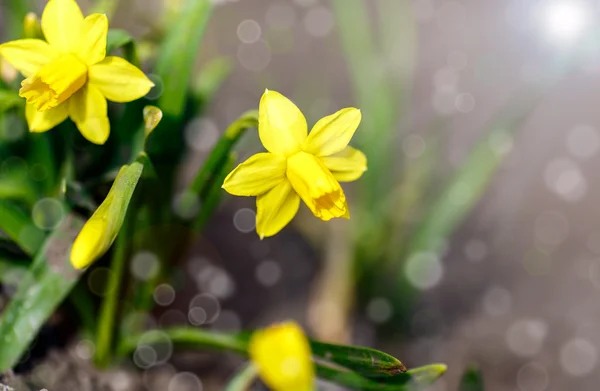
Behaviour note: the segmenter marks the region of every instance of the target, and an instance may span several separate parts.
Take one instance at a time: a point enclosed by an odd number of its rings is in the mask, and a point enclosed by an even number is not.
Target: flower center
[[[69,98],[82,87],[84,86],[87,80],[87,66],[74,55],[68,54],[60,57],[41,68],[36,74],[24,80],[21,84],[19,95],[24,98],[39,111],[45,111],[57,106]]]
[[[347,216],[347,208],[346,199],[340,184],[318,158],[306,152],[299,152],[289,157],[287,163],[287,177],[294,189],[311,210],[315,216],[328,221],[332,218],[343,217]]]

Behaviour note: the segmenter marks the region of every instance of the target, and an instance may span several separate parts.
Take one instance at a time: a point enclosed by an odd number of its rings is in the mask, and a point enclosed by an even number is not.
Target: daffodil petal
[[[90,118],[83,122],[76,123],[77,127],[83,136],[89,141],[95,144],[99,145],[103,145],[109,137],[110,131],[110,123],[108,117],[99,117],[95,118]]]
[[[75,49],[79,39],[84,20],[83,14],[75,0],[49,0],[42,15],[41,24],[44,35],[47,41],[58,50],[63,53],[71,52]]]
[[[120,57],[109,56],[100,62],[90,67],[88,75],[90,83],[97,87],[108,100],[116,102],[129,102],[140,98],[146,95],[154,85],[154,84],[141,70]]]
[[[223,184],[223,188],[230,194],[240,196],[256,196],[266,192],[284,180],[286,171],[286,160],[282,157],[278,155],[270,153],[259,153],[252,156],[244,162],[237,166],[226,178]]]
[[[367,169],[367,157],[360,151],[351,147],[347,147],[342,151],[333,155],[321,158],[321,160],[325,166],[329,169],[335,178],[340,182],[349,182],[359,179]]]
[[[260,101],[259,110],[259,137],[264,147],[270,152],[288,156],[298,151],[305,140],[307,136],[307,125],[305,117],[295,104],[278,92],[266,90]]]
[[[20,39],[22,40],[11,41],[4,44],[0,45],[0,55],[16,69],[26,77],[29,77],[36,73],[41,68],[56,58],[60,54],[56,50],[45,41],[38,39]]]
[[[331,115],[324,117],[315,124],[303,145],[303,150],[317,156],[327,156],[341,151],[348,145],[360,123],[361,119],[361,111],[355,108],[345,108]]]
[[[98,89],[92,85],[86,85],[75,94],[70,100],[69,113],[71,117],[84,137],[92,143],[101,145],[105,143],[109,136],[110,130],[110,124],[107,115],[107,103],[106,99]]]
[[[314,380],[315,382],[314,365],[311,360],[311,351],[309,341],[299,326],[293,322],[285,322],[254,332],[250,338],[249,347],[249,356],[258,368],[259,375],[269,388],[275,391],[309,391],[315,389]]]
[[[300,199],[292,187],[288,180],[284,180],[267,192],[257,197],[256,202],[257,207],[256,230],[261,239],[275,235],[291,221],[299,209]]]
[[[76,52],[80,59],[85,62],[88,66],[95,64],[103,60],[106,56],[107,39],[108,29],[108,20],[105,14],[91,14],[85,18],[82,29]]]
[[[68,116],[68,102],[65,102],[54,108],[44,111],[37,111],[33,105],[29,104],[26,105],[26,117],[30,131],[38,133],[48,131],[64,121]]]

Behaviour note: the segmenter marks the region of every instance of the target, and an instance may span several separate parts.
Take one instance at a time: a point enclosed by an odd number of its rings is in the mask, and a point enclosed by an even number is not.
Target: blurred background
[[[550,391],[568,388],[594,390],[600,378],[597,368],[600,343],[600,211],[596,200],[600,184],[594,173],[600,164],[600,57],[599,2],[590,0],[243,0],[216,2],[197,66],[221,56],[228,59],[233,70],[205,116],[195,119],[185,131],[187,162],[181,171],[180,186],[188,183],[223,130],[243,112],[256,107],[265,88],[277,90],[296,102],[311,123],[348,105],[361,108],[364,120],[352,144],[367,153],[370,169],[360,181],[344,186],[351,200],[352,220],[322,223],[303,207],[293,223],[276,237],[260,241],[254,230],[254,199],[226,198],[193,251],[180,265],[182,285],[163,289],[177,294],[155,316],[157,325],[202,324],[188,308],[199,297],[213,305],[211,328],[226,330],[257,327],[288,318],[300,320],[311,336],[329,341],[361,344],[386,351],[411,366],[434,362],[448,363],[449,371],[433,390],[457,390],[460,376],[469,363],[480,365],[488,390]],[[125,29],[147,40],[161,34],[159,21],[178,1],[121,0],[114,10],[111,26]],[[212,356],[173,357],[173,366],[197,372],[205,390],[221,389],[219,385],[240,363],[232,357],[216,361]],[[239,161],[262,149],[255,131],[243,138]],[[81,1],[83,10],[91,4]]]

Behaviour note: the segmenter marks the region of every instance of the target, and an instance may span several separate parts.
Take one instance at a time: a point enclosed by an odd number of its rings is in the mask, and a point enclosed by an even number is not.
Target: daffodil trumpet
[[[361,111],[355,108],[345,108],[316,122],[309,135],[306,119],[295,104],[278,92],[266,90],[262,97],[259,106],[259,123],[258,130],[260,139],[267,152],[256,154],[235,168],[225,179],[223,188],[231,194],[239,196],[256,196],[257,209],[256,224],[257,233],[262,238],[274,235],[287,225],[297,213],[301,200],[305,203],[315,216],[325,221],[335,218],[349,218],[350,214],[346,197],[340,183],[357,180],[367,168],[367,159],[362,152],[348,145],[361,121]]]
[[[75,0],[49,0],[42,15],[41,28],[46,40],[31,38],[12,41],[0,45],[0,55],[25,77],[21,84],[19,95],[26,99],[26,118],[31,132],[46,132],[70,117],[84,137],[94,144],[104,144],[109,137],[110,125],[107,113],[107,100],[118,102],[129,102],[140,98],[147,94],[154,85],[142,71],[122,58],[106,55],[108,24],[107,16],[100,14],[91,14],[85,18]]]

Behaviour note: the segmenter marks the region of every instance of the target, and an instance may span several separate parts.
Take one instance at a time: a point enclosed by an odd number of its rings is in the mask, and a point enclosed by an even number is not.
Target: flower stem
[[[129,216],[126,216],[122,229],[116,240],[114,248],[106,294],[101,307],[96,338],[96,348],[94,360],[95,364],[99,367],[106,367],[110,362],[113,351],[115,328],[115,320],[117,311],[118,299],[120,294],[126,260],[128,252],[129,228],[131,223]]]

